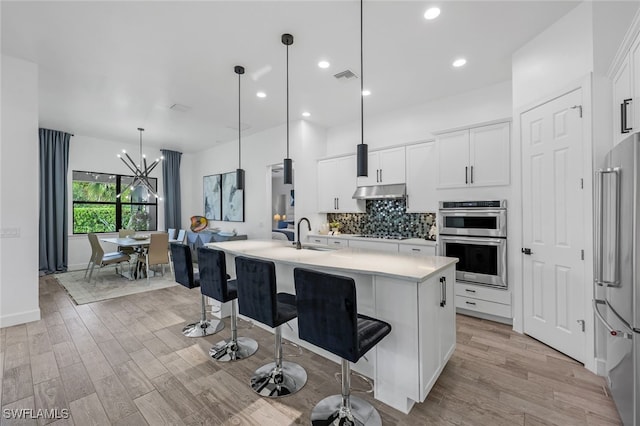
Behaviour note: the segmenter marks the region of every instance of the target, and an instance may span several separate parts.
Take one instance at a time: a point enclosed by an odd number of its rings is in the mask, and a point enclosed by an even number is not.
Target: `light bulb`
[[[126,150],[124,149],[123,148],[122,153],[126,153]]]

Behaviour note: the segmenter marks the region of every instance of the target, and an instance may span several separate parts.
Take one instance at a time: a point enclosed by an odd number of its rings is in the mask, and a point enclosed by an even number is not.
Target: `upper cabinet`
[[[613,109],[613,139],[614,145],[621,141],[629,134],[640,130],[640,106],[638,105],[640,101],[640,34],[638,34],[612,77]]]
[[[456,188],[463,187],[508,185],[510,173],[510,122],[506,122],[440,134],[436,137],[435,150],[436,184],[437,188]]]
[[[417,212],[436,212],[438,207],[438,200],[436,194],[436,175],[434,154],[435,148],[435,142],[428,142],[419,144],[406,146],[406,182],[407,186],[406,207],[408,213]]]
[[[405,183],[405,147],[399,147],[370,152],[368,156],[368,177],[357,177],[357,186],[369,186],[381,184],[390,184]]]
[[[364,203],[352,198],[356,188],[356,159],[355,155],[348,156],[318,161],[318,208],[319,212],[330,213],[359,213],[364,211]]]

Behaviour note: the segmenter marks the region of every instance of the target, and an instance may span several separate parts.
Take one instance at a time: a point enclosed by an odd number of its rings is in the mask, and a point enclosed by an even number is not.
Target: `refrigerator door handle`
[[[594,312],[596,316],[605,327],[611,336],[618,337],[622,337],[628,339],[632,339],[633,335],[632,333],[628,333],[623,331],[614,329],[606,320],[602,314],[599,309],[599,305],[605,305],[607,304],[605,300],[593,299],[593,304]]]
[[[595,283],[600,286],[615,287],[619,287],[620,283],[619,276],[619,263],[620,217],[620,167],[601,169],[596,171],[596,226],[597,231],[595,236],[596,238],[595,246],[596,254],[596,266]],[[603,276],[604,226],[603,222],[604,202],[604,174],[612,174],[615,178],[615,217],[615,231],[613,269],[613,281],[606,281]]]

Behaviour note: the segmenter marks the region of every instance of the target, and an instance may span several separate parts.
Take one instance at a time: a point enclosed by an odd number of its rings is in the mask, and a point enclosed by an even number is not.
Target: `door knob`
[[[526,255],[531,255],[532,253],[531,249],[529,248],[523,248],[522,247],[521,252]]]

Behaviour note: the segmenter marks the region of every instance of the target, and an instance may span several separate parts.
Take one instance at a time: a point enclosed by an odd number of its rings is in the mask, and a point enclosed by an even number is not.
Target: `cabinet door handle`
[[[472,293],[476,293],[476,290],[469,289],[465,289],[466,292]]]
[[[440,278],[441,288],[441,298],[440,307],[445,307],[446,305],[446,277],[442,277]]]
[[[406,209],[409,209],[409,194],[406,194],[405,199],[405,205]]]
[[[339,198],[340,197],[336,198],[336,209],[339,210]]]
[[[379,172],[380,176],[380,181],[381,183],[383,182],[382,171],[384,170],[380,169],[380,174]]]
[[[630,97],[629,99],[625,99],[621,105],[621,133],[628,133],[634,128],[630,127],[627,127],[628,122],[627,121],[628,111],[628,107],[632,100]]]
[[[474,166],[470,166],[470,183],[473,184],[473,170]]]
[[[474,302],[465,301],[466,304],[475,306],[477,304]]]
[[[469,167],[465,166],[465,184],[466,184],[470,183],[468,181],[468,168]]]
[[[379,169],[376,169],[376,182],[378,183],[380,182],[379,173]]]

